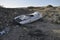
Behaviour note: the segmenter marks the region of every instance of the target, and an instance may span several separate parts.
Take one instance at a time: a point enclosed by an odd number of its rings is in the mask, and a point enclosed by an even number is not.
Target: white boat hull
[[[21,24],[25,24],[33,22],[40,19],[41,17],[42,19],[42,14],[40,13],[36,13],[38,12],[34,13],[36,12],[33,13],[28,15],[34,15],[33,17],[29,17],[27,16],[25,19],[27,18],[27,20],[23,20],[19,22],[17,23]],[[23,17],[21,18],[23,19]],[[15,19],[16,19],[16,18],[15,17]]]

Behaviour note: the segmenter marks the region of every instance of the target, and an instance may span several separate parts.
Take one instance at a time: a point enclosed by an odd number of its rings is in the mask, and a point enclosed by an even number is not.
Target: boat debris
[[[0,37],[6,34],[10,31],[10,28],[6,27],[7,28],[0,29]]]

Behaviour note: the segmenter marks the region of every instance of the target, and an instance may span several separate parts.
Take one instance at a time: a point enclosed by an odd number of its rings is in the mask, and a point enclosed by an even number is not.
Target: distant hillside
[[[60,7],[54,7],[55,6],[49,5],[44,7],[32,7],[32,6],[26,8],[5,8],[5,7],[0,6],[0,23],[1,25],[5,25],[6,23],[10,23],[8,21],[11,21],[11,19],[13,19],[15,16],[21,15],[21,14],[28,14],[28,13],[31,13],[35,11],[38,11],[42,13],[44,17],[43,17],[44,22],[52,22],[52,23],[57,23],[57,24],[60,24]],[[7,21],[7,20],[9,20]],[[5,22],[7,22],[5,23]]]

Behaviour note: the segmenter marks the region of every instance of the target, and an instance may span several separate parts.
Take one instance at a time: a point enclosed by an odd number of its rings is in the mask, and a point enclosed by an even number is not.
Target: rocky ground
[[[60,40],[60,25],[58,24],[54,24],[47,21],[42,20],[44,19],[36,21],[32,23],[24,25],[20,25],[14,22],[13,19],[15,17],[19,15],[24,14],[32,13],[34,11],[28,11],[30,10],[23,8],[25,9],[19,8],[14,8],[16,9],[12,8],[0,8],[0,28],[6,27],[6,26],[10,28],[10,32],[7,34],[1,37],[0,40]],[[35,30],[40,30],[40,31],[36,33]],[[39,37],[38,35],[39,33]],[[36,35],[36,36],[35,37],[35,35]]]

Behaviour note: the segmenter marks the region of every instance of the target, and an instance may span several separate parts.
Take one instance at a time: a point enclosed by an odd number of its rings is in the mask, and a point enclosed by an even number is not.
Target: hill
[[[0,28],[9,27],[11,29],[9,33],[1,37],[0,40],[60,40],[60,24],[59,26],[60,22],[60,7],[54,7],[50,5],[49,6],[43,7],[34,7],[20,8],[8,8],[0,7]],[[19,15],[26,14],[28,14],[34,12],[34,11],[38,11],[42,13],[44,17],[43,16],[42,20],[39,20],[35,22],[29,24],[23,25],[16,24],[13,20],[13,18]],[[31,36],[27,34],[34,31],[34,30],[38,30],[37,29],[41,30],[45,36],[46,35],[48,36],[36,37],[29,37]]]

